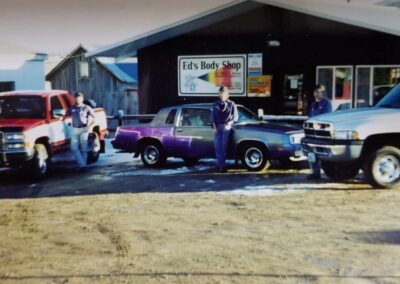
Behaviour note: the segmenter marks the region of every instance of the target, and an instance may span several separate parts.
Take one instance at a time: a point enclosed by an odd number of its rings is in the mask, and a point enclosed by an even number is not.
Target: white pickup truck
[[[400,185],[400,84],[398,84],[374,107],[335,112],[311,118],[304,123],[305,137],[302,141],[302,151],[312,159],[318,157],[321,161],[322,168],[328,177],[336,180],[353,178],[362,169],[367,182],[376,188],[392,188]]]

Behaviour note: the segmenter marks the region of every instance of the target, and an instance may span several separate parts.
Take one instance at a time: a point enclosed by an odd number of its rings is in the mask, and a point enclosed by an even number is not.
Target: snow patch
[[[242,189],[237,189],[226,191],[216,192],[216,194],[221,195],[230,195],[251,196],[269,196],[280,195],[291,194],[304,193],[308,190],[300,189],[290,189],[280,188],[280,186],[247,186]]]

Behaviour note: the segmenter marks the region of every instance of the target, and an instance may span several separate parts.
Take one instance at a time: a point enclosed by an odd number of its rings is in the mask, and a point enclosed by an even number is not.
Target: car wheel
[[[166,160],[166,157],[163,150],[161,146],[155,143],[149,143],[145,145],[144,146],[141,152],[141,159],[143,163],[146,167],[160,167],[165,164]]]
[[[47,149],[45,145],[41,144],[35,144],[34,149],[35,149],[35,153],[33,158],[28,162],[25,168],[26,169],[28,170],[28,176],[30,179],[39,180],[44,179],[48,172],[48,162],[49,158]]]
[[[99,158],[101,150],[101,144],[99,136],[96,132],[94,132],[89,134],[88,143],[88,149],[87,164],[91,164],[96,162],[100,159]]]
[[[374,187],[377,188],[384,188],[386,189],[393,188],[399,185],[400,177],[400,149],[390,146],[385,146],[372,154],[365,160],[363,169],[366,181]]]
[[[353,178],[357,175],[360,169],[360,167],[358,163],[331,162],[325,161],[321,161],[321,166],[324,172],[330,179],[339,181]]]
[[[250,144],[245,146],[242,152],[242,158],[241,156],[242,163],[246,168],[249,171],[260,171],[268,168],[270,164],[269,158],[268,156],[268,152],[265,146],[261,144]]]
[[[198,163],[199,159],[200,158],[184,158],[185,165],[190,166],[196,165]]]

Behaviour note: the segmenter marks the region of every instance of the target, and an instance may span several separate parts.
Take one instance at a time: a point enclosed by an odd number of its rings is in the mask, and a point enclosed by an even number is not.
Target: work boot
[[[317,174],[312,174],[306,177],[308,178],[306,179],[311,180],[317,180],[321,179],[321,176]]]

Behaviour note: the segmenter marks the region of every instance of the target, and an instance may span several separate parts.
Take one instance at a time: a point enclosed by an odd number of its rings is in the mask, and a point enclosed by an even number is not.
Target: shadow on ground
[[[354,236],[361,241],[371,244],[383,244],[396,245],[400,245],[400,230],[394,230],[390,231],[381,231],[359,232],[354,232],[350,234]]]
[[[341,183],[334,183],[326,178],[319,181],[307,181],[306,177],[308,173],[306,163],[297,164],[285,169],[278,163],[273,163],[270,169],[265,172],[257,173],[250,173],[231,163],[228,173],[215,173],[213,160],[207,160],[191,167],[187,167],[179,159],[168,163],[166,167],[159,169],[146,169],[139,163],[126,163],[114,164],[90,168],[86,173],[75,173],[69,164],[62,164],[54,166],[45,180],[38,182],[33,182],[25,179],[23,172],[9,170],[0,172],[0,199],[8,198],[15,199],[89,195],[106,194],[155,192],[166,193],[222,192],[228,191],[234,193],[240,190],[239,194],[248,193],[257,195],[257,191],[266,191],[274,193],[285,191],[326,190],[372,190],[369,186],[364,184],[359,177],[355,179]]]

